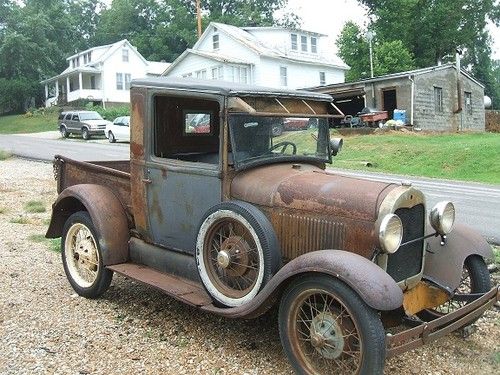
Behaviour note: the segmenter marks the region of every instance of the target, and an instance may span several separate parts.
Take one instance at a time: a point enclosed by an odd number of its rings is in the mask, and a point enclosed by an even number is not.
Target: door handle
[[[142,182],[146,184],[151,184],[152,182],[152,180],[148,178],[144,178],[143,177]]]

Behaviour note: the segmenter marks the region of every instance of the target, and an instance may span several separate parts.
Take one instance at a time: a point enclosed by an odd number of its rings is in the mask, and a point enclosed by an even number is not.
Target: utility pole
[[[373,32],[369,30],[366,34],[366,37],[369,43],[369,50],[370,66],[370,70],[371,78],[375,77],[374,76],[373,60],[372,41],[374,37],[374,33]]]
[[[200,38],[202,34],[201,15],[201,9],[200,0],[196,0],[196,5],[197,23],[197,32],[198,38]]]

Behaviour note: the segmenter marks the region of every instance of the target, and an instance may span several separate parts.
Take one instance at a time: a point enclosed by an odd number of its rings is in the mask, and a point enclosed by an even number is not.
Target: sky
[[[366,24],[367,20],[366,11],[356,0],[288,0],[289,8],[302,18],[302,28],[306,30],[322,33],[330,36],[330,43],[336,52],[335,41],[345,23],[350,20],[362,26]],[[493,58],[500,59],[500,28],[493,25],[489,25],[490,35],[492,36],[494,43],[492,47],[492,52]]]

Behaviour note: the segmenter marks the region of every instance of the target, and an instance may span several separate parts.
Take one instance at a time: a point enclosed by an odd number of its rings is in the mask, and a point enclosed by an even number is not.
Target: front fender
[[[399,308],[403,302],[403,292],[396,283],[387,273],[374,263],[363,257],[354,253],[338,250],[321,250],[304,254],[292,260],[279,270],[253,300],[244,305],[233,308],[223,309],[212,306],[204,306],[203,309],[230,317],[254,317],[260,315],[272,306],[277,297],[293,278],[298,277],[302,274],[320,273],[330,275],[341,280],[351,287],[369,306],[376,310],[387,311]]]
[[[62,236],[64,224],[70,215],[76,212],[83,210],[88,211],[97,232],[98,241],[103,254],[103,265],[111,265],[126,262],[128,259],[128,246],[129,234],[127,217],[125,210],[120,201],[112,191],[108,188],[100,185],[90,184],[80,184],[69,187],[62,191],[53,205],[51,221],[46,234],[46,238],[56,238]]]
[[[440,237],[432,237],[426,241],[429,246],[425,261],[424,272],[424,277],[447,289],[451,293],[457,288],[460,282],[464,263],[467,257],[471,255],[479,255],[487,259],[493,258],[492,248],[482,236],[475,230],[467,226],[460,224],[456,224],[452,232],[447,235],[447,240],[444,246],[440,246]]]

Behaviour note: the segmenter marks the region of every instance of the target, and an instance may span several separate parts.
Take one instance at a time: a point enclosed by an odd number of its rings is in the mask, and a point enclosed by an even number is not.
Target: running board
[[[133,263],[123,263],[105,267],[124,276],[155,288],[180,301],[196,307],[212,305],[212,300],[202,286],[190,280],[177,276],[166,274],[147,266]]]

